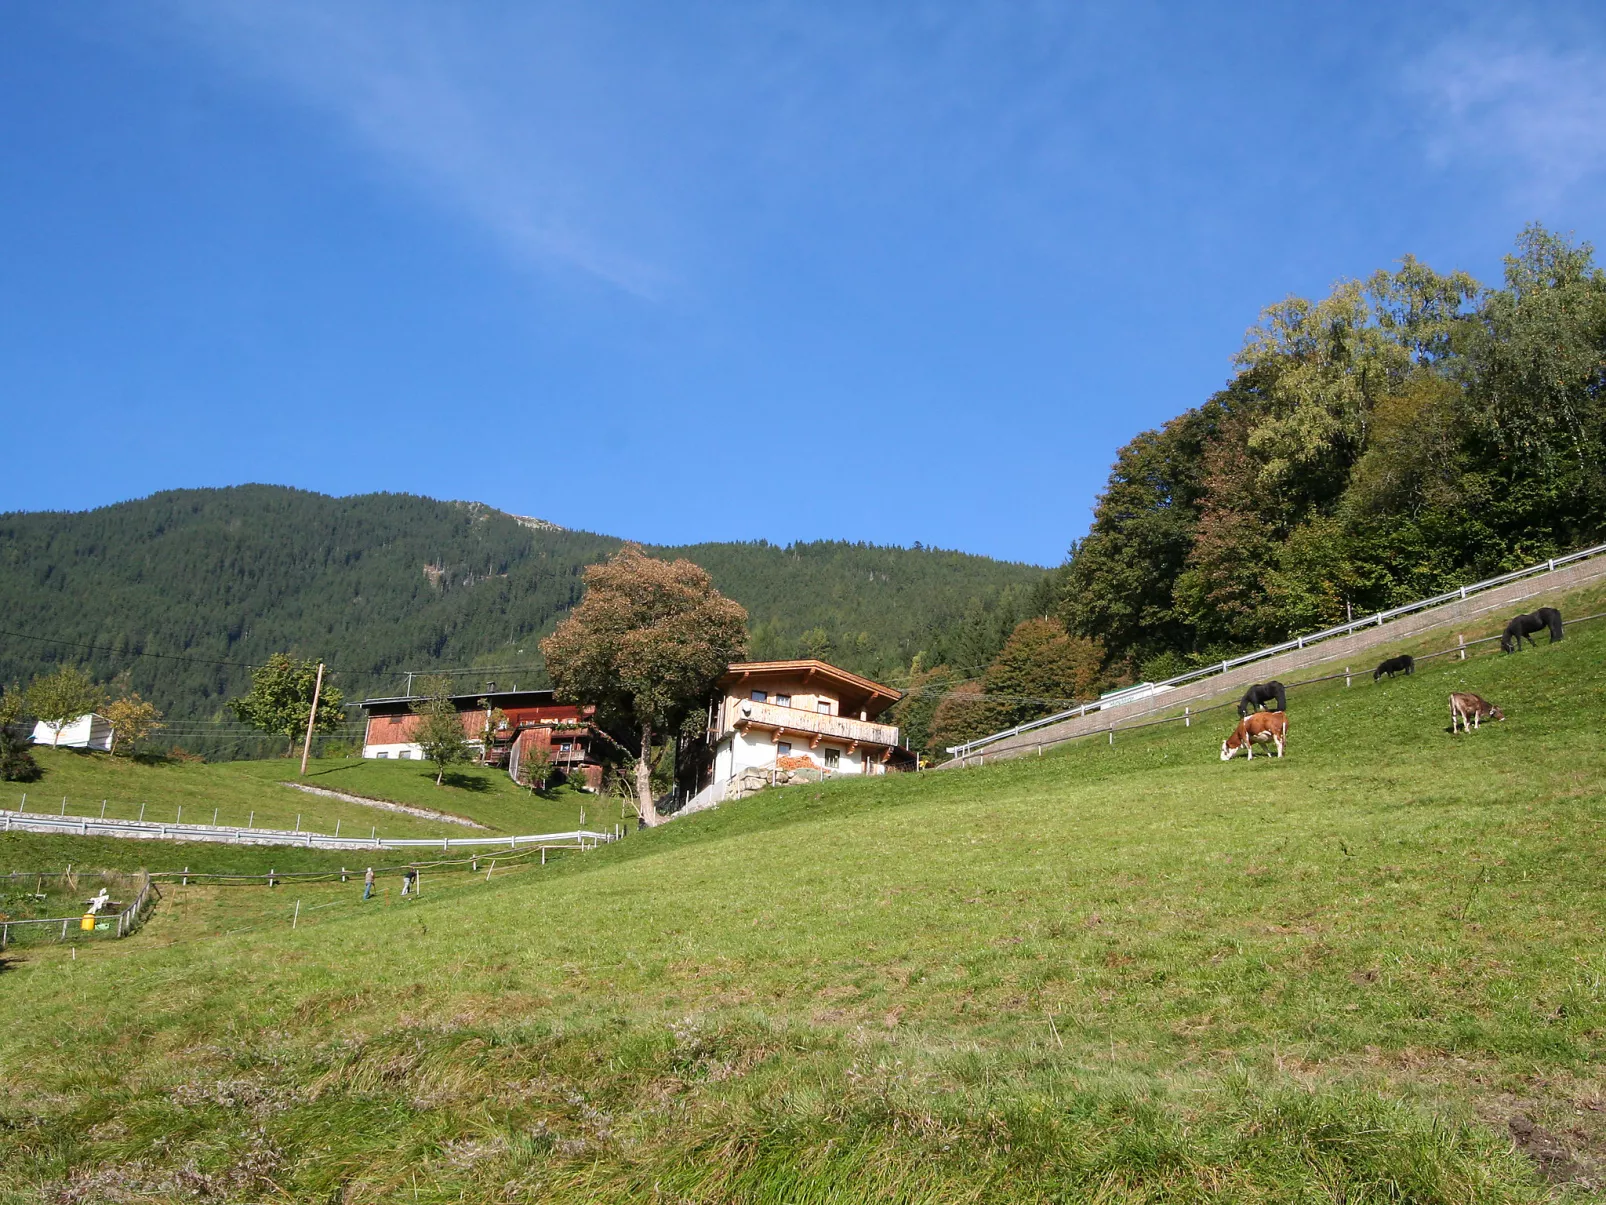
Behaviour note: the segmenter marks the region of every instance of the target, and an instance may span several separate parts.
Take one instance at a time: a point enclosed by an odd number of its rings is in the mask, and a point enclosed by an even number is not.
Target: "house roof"
[[[728,689],[750,682],[779,677],[815,679],[834,688],[845,703],[851,703],[855,710],[862,709],[873,716],[883,711],[902,697],[901,691],[816,659],[733,663],[720,680],[721,687]]]

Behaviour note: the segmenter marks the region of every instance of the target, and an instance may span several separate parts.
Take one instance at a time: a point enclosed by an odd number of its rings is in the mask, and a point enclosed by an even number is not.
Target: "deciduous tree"
[[[1020,622],[984,677],[985,692],[996,705],[1004,727],[1020,723],[1090,700],[1096,695],[1101,681],[1105,653],[1099,641],[1070,635],[1058,619],[1039,618]]]
[[[412,706],[413,713],[417,718],[413,731],[413,739],[420,747],[425,758],[437,767],[437,786],[443,785],[445,771],[452,765],[470,761],[472,750],[464,729],[462,716],[452,700],[449,680],[441,677],[424,680],[422,685],[423,698]]]
[[[113,754],[121,756],[131,756],[140,742],[149,738],[161,722],[163,714],[151,703],[144,700],[135,692],[107,703],[103,713],[113,730]]]
[[[667,562],[648,557],[638,545],[627,545],[608,562],[585,570],[586,598],[541,646],[560,699],[597,707],[597,720],[604,730],[611,724],[629,731],[634,748],[637,805],[644,823],[655,826],[660,820],[652,798],[651,775],[654,737],[676,733],[689,711],[702,706],[725,668],[745,653],[746,609],[718,593],[705,570],[686,560]]]
[[[231,701],[229,705],[237,717],[263,731],[285,737],[287,741],[286,757],[293,754],[296,740],[305,736],[317,680],[317,663],[309,660],[297,660],[284,652],[271,655],[267,662],[253,671],[251,691],[245,696]],[[329,683],[327,677],[318,696],[318,707],[312,730],[317,733],[337,730],[343,719],[343,693]]]
[[[95,712],[104,705],[104,691],[88,674],[74,666],[66,665],[49,674],[34,679],[28,689],[26,699],[27,709],[53,733],[52,746],[57,746],[63,729],[87,713]]]

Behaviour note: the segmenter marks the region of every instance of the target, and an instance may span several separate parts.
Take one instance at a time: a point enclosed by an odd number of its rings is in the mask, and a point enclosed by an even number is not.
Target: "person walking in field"
[[[404,874],[403,884],[401,894],[402,898],[406,898],[410,896],[414,883],[416,872],[412,870],[408,870]]]
[[[364,887],[363,900],[367,900],[371,898],[374,890],[375,876],[374,871],[372,867],[368,867],[365,872],[364,879]]]

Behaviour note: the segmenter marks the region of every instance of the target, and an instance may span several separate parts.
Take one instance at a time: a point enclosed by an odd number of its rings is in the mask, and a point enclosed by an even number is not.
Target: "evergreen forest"
[[[583,568],[614,553],[621,540],[519,519],[478,503],[445,502],[399,493],[336,498],[277,486],[250,485],[223,489],[177,490],[86,512],[0,514],[0,683],[19,684],[60,664],[75,664],[162,707],[170,742],[216,756],[246,756],[284,748],[234,722],[225,704],[249,688],[250,667],[281,651],[326,660],[348,700],[403,692],[409,671],[464,670],[453,679],[462,692],[548,684],[537,641],[580,599]],[[918,656],[956,660],[976,631],[1004,631],[1046,577],[1044,569],[941,550],[822,541],[796,544],[720,543],[649,549],[656,556],[689,558],[708,569],[719,589],[749,609],[752,657],[821,656],[858,672],[894,680]]]

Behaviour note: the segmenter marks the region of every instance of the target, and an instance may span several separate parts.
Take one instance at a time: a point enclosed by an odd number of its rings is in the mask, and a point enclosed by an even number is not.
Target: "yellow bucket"
[[[95,927],[95,916],[92,914],[86,914],[81,918],[81,931],[93,931]]]

